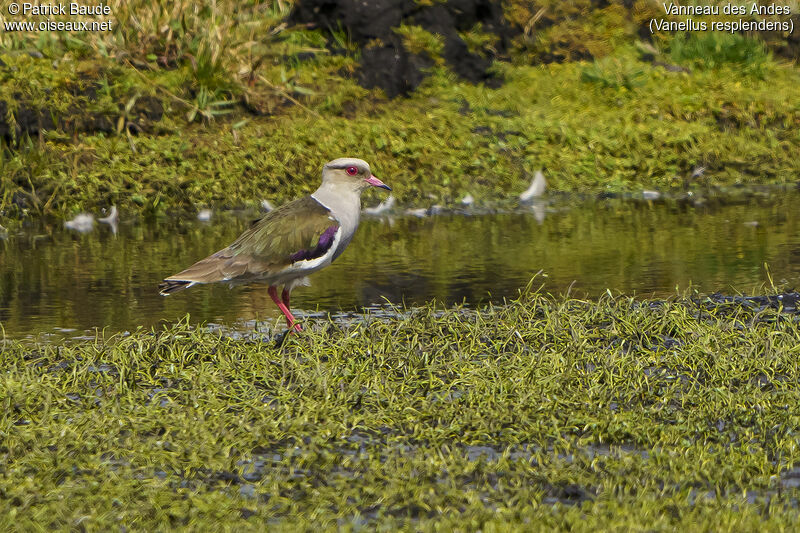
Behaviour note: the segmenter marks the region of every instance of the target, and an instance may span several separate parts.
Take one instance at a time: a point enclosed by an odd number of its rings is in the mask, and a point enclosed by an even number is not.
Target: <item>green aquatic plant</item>
[[[800,326],[796,314],[739,301],[680,297],[663,302],[609,296],[592,301],[524,292],[518,300],[479,309],[420,307],[337,321],[319,319],[301,336],[291,336],[280,346],[260,333],[231,334],[179,324],[59,345],[4,343],[0,352],[0,460],[0,526],[4,529],[155,529],[166,524],[179,529],[277,529],[357,527],[429,531],[469,527],[496,530],[542,524],[549,530],[712,529],[719,531],[791,528],[798,521],[796,467],[800,457],[796,436]]]

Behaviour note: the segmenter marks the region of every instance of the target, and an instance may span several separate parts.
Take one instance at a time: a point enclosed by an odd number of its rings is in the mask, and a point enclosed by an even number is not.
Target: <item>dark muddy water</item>
[[[749,292],[768,281],[765,263],[776,283],[800,288],[800,192],[790,191],[777,194],[749,193],[702,201],[673,199],[652,201],[611,199],[589,201],[551,200],[546,204],[498,214],[451,212],[423,218],[400,214],[387,217],[366,217],[349,249],[329,268],[312,276],[312,286],[297,288],[292,303],[300,316],[314,312],[356,311],[388,301],[410,305],[436,300],[444,304],[465,301],[472,306],[514,297],[540,269],[536,284],[555,294],[572,286],[572,294],[596,296],[605,292],[665,297],[691,287],[701,292]],[[9,338],[76,337],[101,327],[113,332],[179,320],[189,312],[193,323],[210,322],[243,327],[255,319],[283,325],[264,287],[199,286],[166,298],[158,295],[158,280],[227,245],[253,218],[252,214],[216,213],[210,221],[164,219],[151,221],[126,217],[124,212],[116,235],[103,223],[84,235],[64,228],[63,221],[37,221],[0,239],[0,322]]]

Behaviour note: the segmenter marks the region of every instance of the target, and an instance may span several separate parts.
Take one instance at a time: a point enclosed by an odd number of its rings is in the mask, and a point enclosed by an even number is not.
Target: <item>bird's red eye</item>
[[[358,173],[358,169],[354,166],[351,166],[346,168],[346,171],[348,175],[354,176]]]

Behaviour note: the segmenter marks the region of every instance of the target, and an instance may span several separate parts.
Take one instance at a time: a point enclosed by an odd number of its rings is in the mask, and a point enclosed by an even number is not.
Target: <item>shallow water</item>
[[[297,288],[291,303],[298,313],[354,311],[388,302],[412,305],[435,300],[445,304],[464,301],[471,306],[514,297],[540,269],[535,285],[557,294],[571,288],[573,294],[597,296],[609,289],[613,293],[666,296],[691,286],[701,292],[749,292],[768,281],[765,262],[775,282],[800,287],[800,192],[790,191],[776,194],[746,192],[722,199],[671,199],[654,201],[612,199],[585,201],[561,199],[504,213],[452,212],[421,218],[400,213],[390,217],[365,217],[351,246],[331,267],[312,276],[312,286]],[[250,223],[252,215],[216,212],[210,221],[163,219],[151,221],[123,217],[116,235],[103,223],[86,235],[63,228],[63,221],[38,221],[0,241],[0,322],[9,338],[80,336],[98,327],[113,332],[179,320],[189,312],[191,323],[245,324],[255,319],[277,324],[278,313],[263,287],[199,286],[166,298],[158,295],[158,280],[227,245]]]

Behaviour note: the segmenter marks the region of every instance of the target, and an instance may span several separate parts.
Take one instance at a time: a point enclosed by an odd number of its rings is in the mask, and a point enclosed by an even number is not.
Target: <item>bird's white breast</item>
[[[331,248],[332,255],[330,261],[336,259],[344,250],[352,239],[359,224],[361,211],[360,196],[357,192],[341,191],[331,191],[322,187],[310,195],[322,205],[327,208],[338,223],[340,228],[336,235]]]

